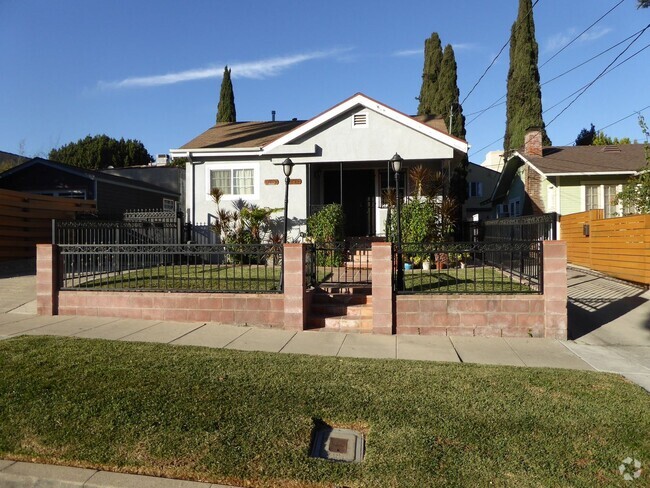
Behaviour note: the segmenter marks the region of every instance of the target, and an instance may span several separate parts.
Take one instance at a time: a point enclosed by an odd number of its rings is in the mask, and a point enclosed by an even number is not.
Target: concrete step
[[[309,317],[308,326],[313,329],[319,329],[327,331],[358,332],[372,332],[372,317],[366,317],[337,316],[331,317],[318,315],[313,315]]]
[[[350,304],[328,303],[314,303],[311,307],[311,312],[316,315],[332,317],[333,316],[367,317],[372,317],[373,310],[371,304]]]

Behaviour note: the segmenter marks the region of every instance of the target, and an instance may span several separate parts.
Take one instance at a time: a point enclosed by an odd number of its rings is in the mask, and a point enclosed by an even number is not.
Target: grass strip
[[[2,457],[255,487],[288,486],[410,487],[425,486],[614,486],[624,484],[617,467],[628,456],[650,464],[650,395],[616,375],[581,371],[273,354],[163,345],[45,337],[23,337],[0,341],[0,453]],[[333,426],[360,429],[367,434],[366,460],[357,466],[308,458],[311,429],[320,420]]]

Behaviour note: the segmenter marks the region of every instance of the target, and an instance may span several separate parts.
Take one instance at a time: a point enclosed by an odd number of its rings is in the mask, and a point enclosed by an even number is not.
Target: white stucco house
[[[305,230],[306,219],[325,204],[341,202],[346,216],[346,236],[383,236],[386,210],[382,197],[382,190],[395,185],[388,161],[398,152],[407,168],[423,163],[437,170],[452,171],[468,151],[468,142],[449,135],[441,119],[428,116],[409,116],[359,93],[307,121],[238,122],[215,125],[181,147],[170,151],[173,158],[186,157],[189,161],[186,166],[187,218],[194,223],[207,223],[214,218],[216,207],[210,196],[211,187],[218,186],[223,191],[222,206],[239,198],[263,207],[280,208],[284,206],[285,179],[281,164],[288,157],[294,164],[289,191],[288,218],[292,237]]]

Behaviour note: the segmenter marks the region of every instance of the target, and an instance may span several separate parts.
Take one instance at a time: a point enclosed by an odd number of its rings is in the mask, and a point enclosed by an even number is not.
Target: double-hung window
[[[585,185],[585,210],[587,211],[597,209],[601,208],[600,207],[599,191],[600,185]]]
[[[228,168],[209,169],[209,184],[208,193],[214,188],[219,188],[225,199],[231,199],[244,198],[253,199],[257,198],[256,168],[252,167],[226,167]]]

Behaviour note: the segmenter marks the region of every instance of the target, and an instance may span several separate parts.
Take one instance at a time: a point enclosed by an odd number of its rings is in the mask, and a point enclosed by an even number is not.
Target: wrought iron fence
[[[83,220],[71,221],[63,221],[57,220],[53,221],[52,240],[54,244],[176,244],[182,242],[182,227],[179,219],[160,221],[142,221],[136,220],[114,221],[87,221]]]
[[[163,291],[241,293],[278,293],[282,291],[281,278],[283,255],[283,246],[271,244],[219,244],[215,245],[181,244],[164,245],[158,244],[99,244],[87,245],[64,244],[59,246],[63,262],[63,270],[60,287],[64,290]]]
[[[504,218],[492,220],[488,220],[484,222],[484,231],[483,240],[488,241],[523,241],[556,240],[557,213],[548,213],[541,215]]]
[[[427,294],[441,293],[445,294],[511,294],[542,293],[542,241],[503,241],[501,242],[464,242],[431,244],[411,243],[403,244],[401,250],[396,250],[395,263],[399,262],[400,255],[405,267],[401,270],[395,269],[394,278],[396,292],[402,294],[420,293]]]
[[[321,243],[313,244],[308,251],[307,261],[309,269],[308,274],[310,286],[343,286],[371,284],[371,243],[363,241],[345,241],[343,242]]]

